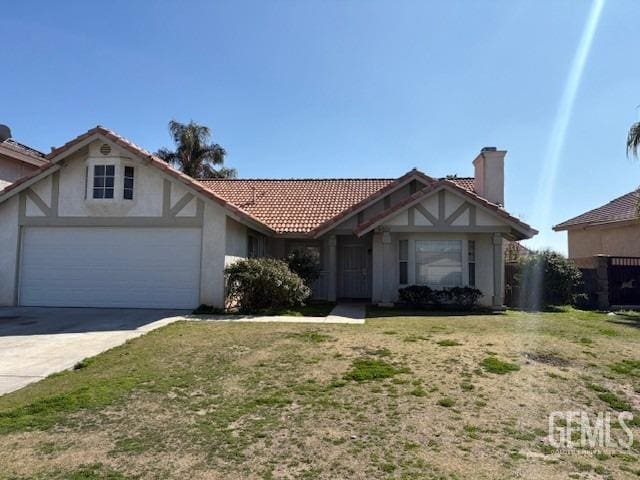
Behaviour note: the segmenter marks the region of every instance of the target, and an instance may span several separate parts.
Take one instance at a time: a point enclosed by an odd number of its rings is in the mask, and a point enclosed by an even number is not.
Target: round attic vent
[[[103,143],[100,148],[100,152],[104,155],[107,155],[111,153],[111,148],[109,144]]]

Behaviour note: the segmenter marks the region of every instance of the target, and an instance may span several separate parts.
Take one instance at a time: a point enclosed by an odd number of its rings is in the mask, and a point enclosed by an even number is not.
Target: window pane
[[[124,181],[124,188],[127,189],[133,189],[133,179],[131,178],[125,178]]]
[[[105,166],[103,165],[95,165],[94,168],[94,175],[97,176],[104,176],[105,174]]]
[[[399,283],[404,285],[408,284],[408,263],[406,262],[400,262],[399,265]]]
[[[115,166],[113,165],[106,165],[105,171],[107,176],[114,176],[115,172]]]
[[[469,286],[475,287],[476,283],[475,282],[475,263],[469,263],[468,268],[469,266]]]
[[[104,198],[111,199],[113,198],[114,193],[114,189],[112,188],[106,188],[104,192]]]
[[[113,188],[114,184],[114,178],[112,177],[106,177],[105,180],[105,186]]]
[[[128,200],[132,200],[133,198],[133,191],[129,189],[125,189],[123,193],[123,198]]]
[[[104,198],[104,190],[101,188],[94,188],[93,193],[93,198],[98,199]]]
[[[419,284],[425,284],[437,288],[457,286],[462,286],[462,242],[457,240],[451,241],[416,241],[416,282]]]
[[[124,172],[124,176],[127,177],[133,178],[134,174],[134,167],[126,166],[125,165]]]
[[[100,187],[104,187],[104,177],[95,177],[94,180],[94,188]]]
[[[408,259],[408,240],[400,240],[399,243],[399,260],[402,261],[407,261]]]

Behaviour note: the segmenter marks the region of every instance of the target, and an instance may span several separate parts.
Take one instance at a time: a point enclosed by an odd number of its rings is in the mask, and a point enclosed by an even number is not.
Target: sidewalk
[[[283,316],[236,315],[190,315],[185,317],[186,320],[207,321],[242,322],[263,323],[304,323],[327,324],[365,324],[365,304],[360,304],[340,303],[335,306],[328,316],[323,317]]]

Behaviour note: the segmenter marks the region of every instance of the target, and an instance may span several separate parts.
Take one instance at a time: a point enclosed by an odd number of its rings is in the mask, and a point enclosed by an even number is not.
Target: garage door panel
[[[122,228],[26,228],[23,235],[20,304],[32,306],[80,306],[103,307],[177,308],[192,308],[198,304],[200,267],[201,233],[200,229]]]

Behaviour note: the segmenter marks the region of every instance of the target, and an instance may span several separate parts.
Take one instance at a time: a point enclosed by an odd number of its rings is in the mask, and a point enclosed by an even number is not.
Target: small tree
[[[574,304],[582,285],[582,274],[575,264],[559,253],[549,250],[543,250],[521,259],[515,279],[520,288],[520,307],[528,309],[538,309],[545,306]]]
[[[304,305],[304,301],[310,296],[310,290],[304,283],[301,277],[291,271],[284,261],[271,258],[253,258],[239,261],[226,268],[225,273],[227,277],[227,304],[239,307],[241,312],[252,312],[267,309],[287,308]]]
[[[310,287],[314,281],[318,279],[321,271],[320,258],[319,252],[315,249],[309,248],[297,248],[290,253],[287,257],[287,262],[290,269],[302,278],[305,284]]]

